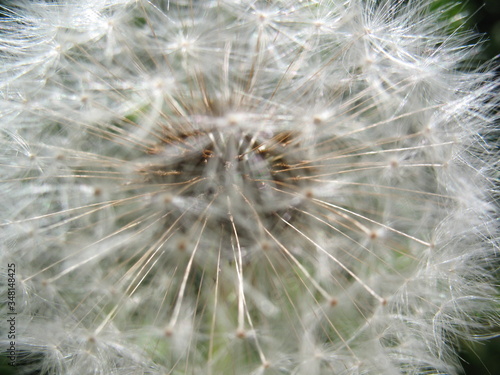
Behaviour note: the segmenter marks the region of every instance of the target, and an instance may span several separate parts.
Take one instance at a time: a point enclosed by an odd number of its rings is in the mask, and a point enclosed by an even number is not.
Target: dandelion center
[[[189,207],[185,207],[175,215],[170,215],[167,224],[169,228],[176,225],[180,231],[186,231],[202,216],[207,217],[209,232],[217,232],[217,228],[222,228],[221,238],[229,238],[236,231],[242,244],[248,246],[255,242],[255,221],[260,222],[265,228],[273,230],[282,229],[285,225],[280,219],[293,220],[295,215],[292,208],[301,204],[297,194],[310,185],[307,181],[313,170],[310,162],[304,161],[303,151],[291,132],[279,132],[275,134],[264,131],[253,133],[238,131],[224,132],[216,129],[207,131],[195,131],[164,135],[159,143],[147,151],[153,160],[136,171],[142,177],[140,182],[160,186],[161,194],[168,193],[164,203],[168,205],[174,205],[180,201],[191,202]]]

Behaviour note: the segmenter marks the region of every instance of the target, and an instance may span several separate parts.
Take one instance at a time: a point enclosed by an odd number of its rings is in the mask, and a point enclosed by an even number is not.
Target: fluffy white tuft
[[[0,24],[1,155],[0,233],[2,266],[16,263],[17,359],[19,373],[66,374],[338,374],[457,374],[455,346],[460,338],[472,339],[498,328],[499,317],[494,278],[497,262],[498,222],[492,194],[498,154],[487,145],[497,119],[498,83],[487,69],[467,69],[476,51],[469,34],[458,30],[451,35],[439,12],[429,12],[430,1],[322,0],[94,0],[24,1],[9,1]]]

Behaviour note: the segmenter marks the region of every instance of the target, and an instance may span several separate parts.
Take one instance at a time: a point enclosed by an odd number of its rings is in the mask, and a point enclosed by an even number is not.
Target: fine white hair
[[[74,375],[147,374],[304,374],[309,375],[458,374],[460,366],[456,352],[459,341],[485,337],[499,328],[496,274],[498,267],[498,211],[494,201],[498,169],[498,150],[490,145],[498,118],[498,82],[491,66],[472,67],[480,46],[472,42],[476,35],[460,28],[450,29],[448,20],[426,0],[57,0],[17,0],[0,7],[0,193],[1,293],[4,313],[15,313],[14,340],[1,334],[2,353],[15,346],[11,362],[21,374]]]

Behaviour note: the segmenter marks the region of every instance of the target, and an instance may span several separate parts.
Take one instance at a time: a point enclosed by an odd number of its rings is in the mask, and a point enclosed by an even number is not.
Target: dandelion
[[[496,160],[486,140],[494,127],[497,83],[488,69],[472,70],[467,66],[477,49],[467,31],[450,32],[438,13],[429,12],[429,1],[321,0],[87,0],[9,2],[2,11],[0,42],[1,66],[1,217],[2,265],[16,263],[17,359],[19,373],[68,374],[457,374],[459,367],[455,350],[459,340],[476,338],[499,326],[494,283],[497,227],[491,193]]]

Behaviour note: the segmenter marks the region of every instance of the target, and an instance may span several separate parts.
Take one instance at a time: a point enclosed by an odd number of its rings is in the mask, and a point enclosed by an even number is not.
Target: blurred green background
[[[479,58],[479,63],[487,62],[493,58],[497,57],[498,61],[496,63],[498,73],[500,74],[500,0],[470,0],[466,2],[462,1],[460,6],[454,7],[447,14],[454,23],[454,27],[458,27],[462,24],[466,27],[473,29],[482,34],[482,39],[484,42],[482,52]],[[460,355],[465,375],[500,375],[500,337],[473,344],[467,343],[463,343]],[[437,0],[436,4],[445,6],[454,2],[453,0]],[[497,139],[497,148],[500,149],[500,140]]]
[[[460,30],[471,29],[478,31],[480,35],[477,41],[483,41],[482,52],[479,58],[482,62],[489,60],[500,54],[500,0],[435,0],[433,8],[437,9],[442,7],[449,9],[444,13],[443,18],[450,21],[451,30],[460,29]]]
[[[486,36],[489,40],[486,46],[483,54],[486,59],[500,55],[500,0],[470,0],[465,6],[469,14],[471,14],[471,20],[467,23],[481,33],[486,33]]]

